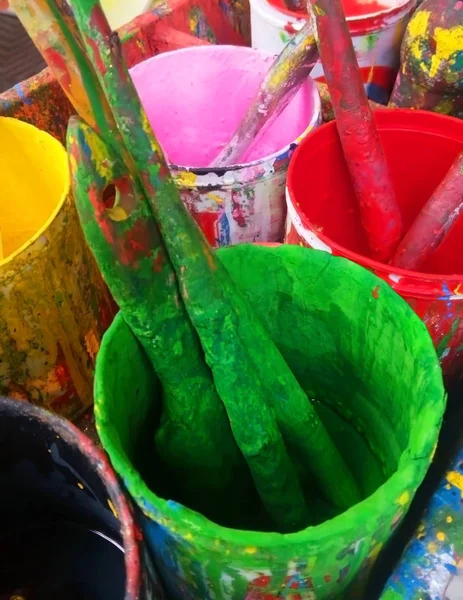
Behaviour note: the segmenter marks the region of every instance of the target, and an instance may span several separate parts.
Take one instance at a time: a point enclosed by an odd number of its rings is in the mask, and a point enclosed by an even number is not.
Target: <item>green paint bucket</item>
[[[368,271],[349,261],[329,254],[295,246],[268,247],[241,245],[219,250],[219,256],[255,308],[310,399],[314,399],[325,424],[363,489],[365,500],[333,518],[293,534],[235,530],[218,524],[168,498],[162,471],[157,471],[152,441],[162,402],[160,385],[139,344],[119,314],[105,337],[97,361],[95,397],[97,426],[106,451],[142,513],[144,533],[172,598],[179,600],[245,600],[354,598],[353,584],[363,580],[378,553],[404,515],[430,464],[446,402],[439,363],[428,330],[407,304],[387,284]]]

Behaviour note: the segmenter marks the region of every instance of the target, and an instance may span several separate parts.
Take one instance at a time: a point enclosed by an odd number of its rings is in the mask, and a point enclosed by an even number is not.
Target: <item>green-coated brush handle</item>
[[[314,473],[325,493],[345,509],[360,499],[358,488],[344,461],[336,449],[317,414],[247,301],[243,298],[183,204],[168,171],[164,158],[141,105],[123,59],[119,39],[111,32],[98,0],[80,0],[73,4],[77,24],[94,64],[100,65],[97,75],[105,92],[126,147],[132,157],[159,226],[178,279],[180,291],[190,318],[200,338],[207,361],[213,372],[216,387],[229,415],[235,438],[254,474],[266,472],[264,448],[251,440],[245,421],[238,419],[237,405],[249,415],[249,406],[258,413],[267,402],[273,409],[287,445],[296,452],[306,468]],[[260,494],[273,516],[278,514],[270,505],[277,500]],[[254,469],[249,460],[252,455],[253,460],[259,459],[259,466]],[[255,428],[256,437],[261,437],[262,428]],[[289,488],[297,490],[292,483]]]

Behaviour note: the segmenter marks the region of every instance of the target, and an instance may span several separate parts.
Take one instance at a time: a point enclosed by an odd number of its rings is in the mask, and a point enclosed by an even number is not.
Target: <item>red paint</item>
[[[392,8],[380,0],[341,0],[342,6],[347,20],[372,18],[372,16],[382,18],[384,15],[389,17],[391,13],[395,13],[407,4],[409,0],[397,0],[396,5]],[[306,9],[293,10],[287,7],[285,0],[268,0],[269,3],[280,11],[284,13],[300,19],[307,15]]]
[[[310,0],[318,31],[320,55],[336,118],[336,122],[345,157],[359,204],[362,221],[373,255],[379,260],[389,260],[401,237],[402,231],[402,219],[390,179],[387,165],[364,87],[352,41],[342,9],[340,0]]]
[[[284,29],[288,34],[292,35],[296,35],[297,33],[297,31],[291,22],[290,23],[289,21],[285,24]]]
[[[103,75],[105,74],[106,70],[103,63],[98,47],[94,41],[87,36],[86,37],[86,42],[91,48],[93,53],[96,66],[100,74]]]
[[[376,273],[406,299],[413,309],[425,322],[440,356],[447,382],[463,373],[463,219],[458,221],[446,239],[425,264],[421,273],[398,268],[373,260],[361,224],[353,190],[334,123],[329,123],[309,134],[294,153],[288,172],[288,188],[291,200],[306,230],[312,232],[337,255],[349,258]],[[424,205],[463,148],[463,121],[429,112],[397,109],[376,111],[374,114],[403,216],[405,229],[409,228]],[[291,243],[308,245],[292,225],[285,241]],[[450,299],[450,296],[461,296],[462,300]]]
[[[432,253],[438,248],[460,216],[463,209],[463,151],[456,159],[448,173],[419,214],[397,249],[391,264],[406,269],[417,269],[428,260]]]
[[[380,298],[379,297],[379,286],[377,286],[373,289],[372,294],[372,296],[376,299]]]

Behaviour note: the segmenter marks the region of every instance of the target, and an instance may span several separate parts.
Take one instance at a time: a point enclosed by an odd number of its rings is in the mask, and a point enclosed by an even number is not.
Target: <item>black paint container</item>
[[[0,398],[0,600],[19,598],[26,600],[123,600],[163,600],[164,596],[146,551],[141,533],[134,520],[131,507],[104,453],[71,423],[26,403]]]

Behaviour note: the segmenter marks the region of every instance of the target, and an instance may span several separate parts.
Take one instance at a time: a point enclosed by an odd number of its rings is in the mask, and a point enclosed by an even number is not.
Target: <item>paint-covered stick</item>
[[[84,233],[101,271],[128,324],[143,347],[163,386],[163,409],[155,440],[163,464],[167,466],[177,500],[185,502],[194,509],[205,511],[212,519],[218,503],[234,496],[237,512],[246,495],[252,494],[252,485],[246,465],[233,439],[225,411],[213,383],[212,374],[205,363],[199,340],[189,320],[179,294],[176,280],[170,268],[164,268],[163,262],[169,260],[160,242],[157,226],[136,182],[131,179],[123,162],[84,122],[76,117],[70,121],[67,138],[74,195]]]
[[[390,265],[410,270],[418,270],[437,249],[444,240],[461,214],[463,207],[463,151],[456,159],[445,177],[418,215],[411,227],[399,245]]]
[[[246,155],[250,150],[258,135],[276,119],[288,105],[296,93],[307,78],[318,60],[318,50],[311,26],[308,21],[298,34],[291,39],[273,63],[263,80],[256,94],[232,138],[211,163],[211,166],[224,167],[245,159]]]
[[[65,93],[82,118],[107,139],[117,145],[119,136],[109,107],[106,98],[96,77],[92,75],[92,69],[86,56],[79,42],[77,29],[67,6],[61,1],[59,8],[56,2],[51,2],[47,0],[11,0],[10,4],[60,84]]]
[[[381,261],[389,261],[402,235],[402,222],[400,210],[396,200],[383,150],[364,87],[348,27],[340,0],[308,0],[326,80],[333,105],[338,131],[352,182],[359,204],[362,222],[373,257]]]
[[[313,472],[326,495],[344,509],[360,500],[357,484],[329,436],[323,424],[278,350],[249,304],[238,290],[220,261],[210,247],[183,203],[166,167],[161,151],[148,122],[122,57],[120,42],[111,32],[98,1],[81,0],[73,6],[82,36],[93,53],[93,60],[102,65],[97,74],[110,102],[125,144],[133,157],[141,178],[176,272],[181,294],[191,320],[200,338],[207,361],[213,372],[216,387],[228,413],[235,438],[250,466],[256,485],[269,512],[284,528],[293,525],[287,521],[296,514],[295,507],[285,515],[278,494],[287,489],[287,501],[293,502],[297,493],[290,469],[285,481],[276,478],[273,486],[268,487],[269,460],[274,460],[266,451],[266,446],[255,442],[262,439],[262,427],[255,421],[247,423],[235,420],[237,406],[241,404],[245,415],[260,413],[267,401],[274,411],[285,442],[298,456],[306,469]],[[248,427],[250,431],[237,431],[236,427]],[[299,516],[303,519],[304,509],[299,506]],[[275,459],[276,465],[282,465],[285,461]],[[254,429],[255,441],[250,433]]]

